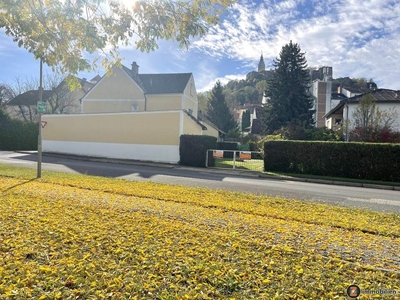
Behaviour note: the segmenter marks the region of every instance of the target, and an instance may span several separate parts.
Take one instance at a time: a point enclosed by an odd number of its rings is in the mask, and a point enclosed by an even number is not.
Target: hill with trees
[[[257,104],[261,104],[262,98],[269,85],[272,81],[274,77],[274,70],[266,70],[261,72],[253,71],[248,73],[245,79],[239,80],[232,80],[222,86],[222,87],[226,103],[232,112],[235,107],[242,106],[247,103]],[[366,87],[370,83],[372,88],[377,88],[377,84],[372,79],[360,78],[341,77],[332,79],[332,93],[337,92],[339,85],[357,88]],[[198,94],[199,106],[199,110],[205,113],[207,112],[207,108],[208,96],[211,91],[209,91]]]

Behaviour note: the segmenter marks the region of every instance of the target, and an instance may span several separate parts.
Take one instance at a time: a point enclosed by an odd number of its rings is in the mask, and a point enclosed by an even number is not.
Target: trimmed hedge
[[[264,167],[265,171],[293,173],[351,178],[383,181],[400,182],[400,144],[386,144],[364,143],[340,142],[295,141],[268,141],[264,143]]]
[[[216,149],[217,143],[217,138],[211,136],[195,135],[180,135],[180,145],[179,149],[180,155],[180,164],[185,165],[199,167],[206,167],[206,153],[208,149]]]
[[[21,150],[37,150],[38,134],[38,123],[33,123],[10,118],[4,111],[0,109],[0,150],[12,151]]]
[[[238,150],[238,143],[234,142],[217,142],[217,150]],[[224,152],[223,157],[226,158],[232,158],[233,160],[233,152],[229,152]]]

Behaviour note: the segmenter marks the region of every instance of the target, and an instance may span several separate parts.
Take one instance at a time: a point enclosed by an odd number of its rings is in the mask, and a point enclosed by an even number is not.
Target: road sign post
[[[42,112],[45,112],[46,108],[46,103],[42,101],[43,99],[42,75],[42,67],[43,61],[41,57],[40,59],[40,78],[39,97],[37,105],[37,106],[39,114],[39,124],[38,131],[39,129],[38,136],[38,151],[37,172],[37,178],[41,178],[41,174],[42,154]]]
[[[46,109],[47,103],[42,101],[38,101],[37,104],[37,109],[39,113],[45,113],[46,111]]]

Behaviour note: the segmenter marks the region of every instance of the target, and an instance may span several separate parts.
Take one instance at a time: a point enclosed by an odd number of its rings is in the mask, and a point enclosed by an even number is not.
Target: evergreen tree
[[[307,70],[307,61],[298,44],[291,42],[283,47],[280,53],[280,57],[274,61],[274,78],[268,89],[268,96],[271,98],[265,108],[263,115],[263,123],[265,131],[269,133],[286,126],[290,124],[295,124],[308,129],[314,125],[312,106],[313,108],[313,100],[308,90],[310,83],[309,70]]]
[[[220,81],[217,81],[211,92],[207,106],[207,116],[211,122],[212,122],[221,130],[227,133],[232,130],[237,131],[238,126],[236,122],[233,117],[232,113],[230,112],[225,100],[225,97],[223,93],[223,88],[221,85]]]
[[[246,128],[250,127],[251,124],[250,119],[250,110],[248,110],[242,114],[242,131],[246,131]]]

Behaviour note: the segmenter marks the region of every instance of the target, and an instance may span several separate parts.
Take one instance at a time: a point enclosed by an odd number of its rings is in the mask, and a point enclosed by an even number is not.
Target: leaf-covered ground
[[[35,180],[33,171],[0,165],[0,299],[346,299],[346,286],[355,283],[363,290],[400,290],[400,217],[395,215],[260,196],[150,183],[142,183],[96,177],[44,172],[42,180]],[[396,299],[396,295],[374,295],[383,299]],[[361,299],[368,299],[374,296],[361,294]]]

